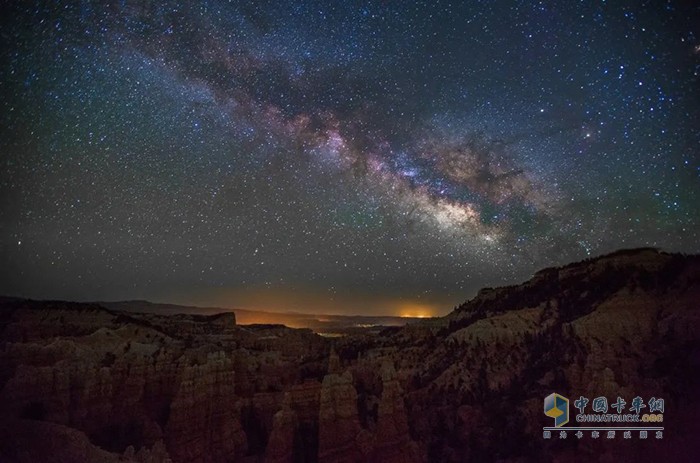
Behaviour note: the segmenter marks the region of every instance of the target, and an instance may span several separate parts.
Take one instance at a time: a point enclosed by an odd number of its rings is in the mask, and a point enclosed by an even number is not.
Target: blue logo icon
[[[544,399],[544,414],[549,417],[554,418],[555,422],[555,427],[560,427],[569,422],[569,400],[566,398],[556,393],[552,393]]]

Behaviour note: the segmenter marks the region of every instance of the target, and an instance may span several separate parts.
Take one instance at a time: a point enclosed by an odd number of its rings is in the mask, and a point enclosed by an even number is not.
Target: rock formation
[[[319,462],[354,462],[365,461],[371,449],[371,438],[368,432],[360,427],[357,408],[357,395],[350,372],[346,372],[342,375],[334,373],[326,375],[323,380],[320,398],[319,423],[319,443],[318,458]]]
[[[406,412],[404,406],[404,398],[401,387],[396,377],[394,366],[389,362],[385,362],[382,366],[380,373],[383,387],[381,398],[378,409],[378,419],[375,434],[376,438],[373,453],[373,461],[379,462],[414,463],[420,462],[419,450],[417,444],[411,440]]]
[[[282,409],[274,415],[272,429],[265,452],[264,463],[285,463],[293,461],[294,453],[294,438],[298,427],[297,414],[290,408],[291,395],[286,394]]]
[[[205,363],[198,365],[183,365],[178,381],[179,385],[170,406],[170,412],[166,427],[166,441],[172,457],[178,461],[220,461],[233,460],[244,455],[246,448],[246,439],[240,424],[234,391],[234,374],[231,360],[222,352],[208,354]]]
[[[700,403],[694,394],[700,387],[700,258],[646,249],[620,252],[559,268],[545,269],[521,285],[484,290],[447,316],[400,328],[375,329],[330,341],[309,331],[274,325],[237,326],[231,315],[158,315],[108,310],[96,304],[30,301],[5,298],[0,302],[0,462],[60,461],[195,462],[260,461],[380,462],[569,460],[580,453],[593,460],[634,460],[664,458],[686,461],[700,452],[697,419]],[[542,399],[554,390],[568,397],[587,396],[664,397],[668,414],[668,432],[664,439],[637,446],[577,440],[560,443],[542,440],[542,426],[549,422],[542,412]]]

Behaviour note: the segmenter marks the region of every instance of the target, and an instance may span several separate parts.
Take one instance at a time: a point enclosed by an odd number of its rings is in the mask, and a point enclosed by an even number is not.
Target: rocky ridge
[[[408,462],[431,461],[499,461],[638,458],[671,456],[683,462],[698,449],[693,435],[699,405],[693,394],[700,384],[700,258],[644,249],[619,252],[563,267],[543,270],[522,285],[484,290],[446,317],[370,335],[358,335],[330,340],[308,331],[273,325],[237,326],[233,314],[203,316],[124,313],[89,304],[6,299],[0,302],[0,413],[4,418],[0,433],[0,461],[46,461],[221,462],[345,461]],[[543,397],[554,391],[570,396],[664,396],[668,412],[667,437],[663,442],[621,442],[614,446],[589,440],[543,441],[541,431],[546,419],[541,410]]]

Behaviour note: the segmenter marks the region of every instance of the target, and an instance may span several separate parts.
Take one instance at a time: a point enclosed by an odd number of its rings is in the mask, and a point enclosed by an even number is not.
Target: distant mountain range
[[[208,307],[186,306],[170,304],[156,303],[140,300],[131,301],[105,302],[96,303],[108,309],[130,312],[155,313],[163,315],[172,314],[212,314],[224,312],[233,312],[236,316],[236,322],[243,325],[254,324],[281,324],[293,328],[309,328],[318,333],[329,334],[346,334],[369,328],[387,326],[401,326],[420,319],[409,317],[380,316],[340,315],[329,315],[288,312],[269,312],[235,308],[231,309]]]

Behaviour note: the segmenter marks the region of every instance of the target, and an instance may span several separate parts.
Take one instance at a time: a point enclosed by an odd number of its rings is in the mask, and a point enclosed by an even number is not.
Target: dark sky
[[[518,283],[537,270],[620,248],[655,246],[671,251],[700,251],[700,11],[689,2],[344,1],[274,2],[38,2],[6,2],[2,12],[0,79],[0,294],[82,300],[146,299],[171,302],[332,313],[444,313],[482,287]]]

